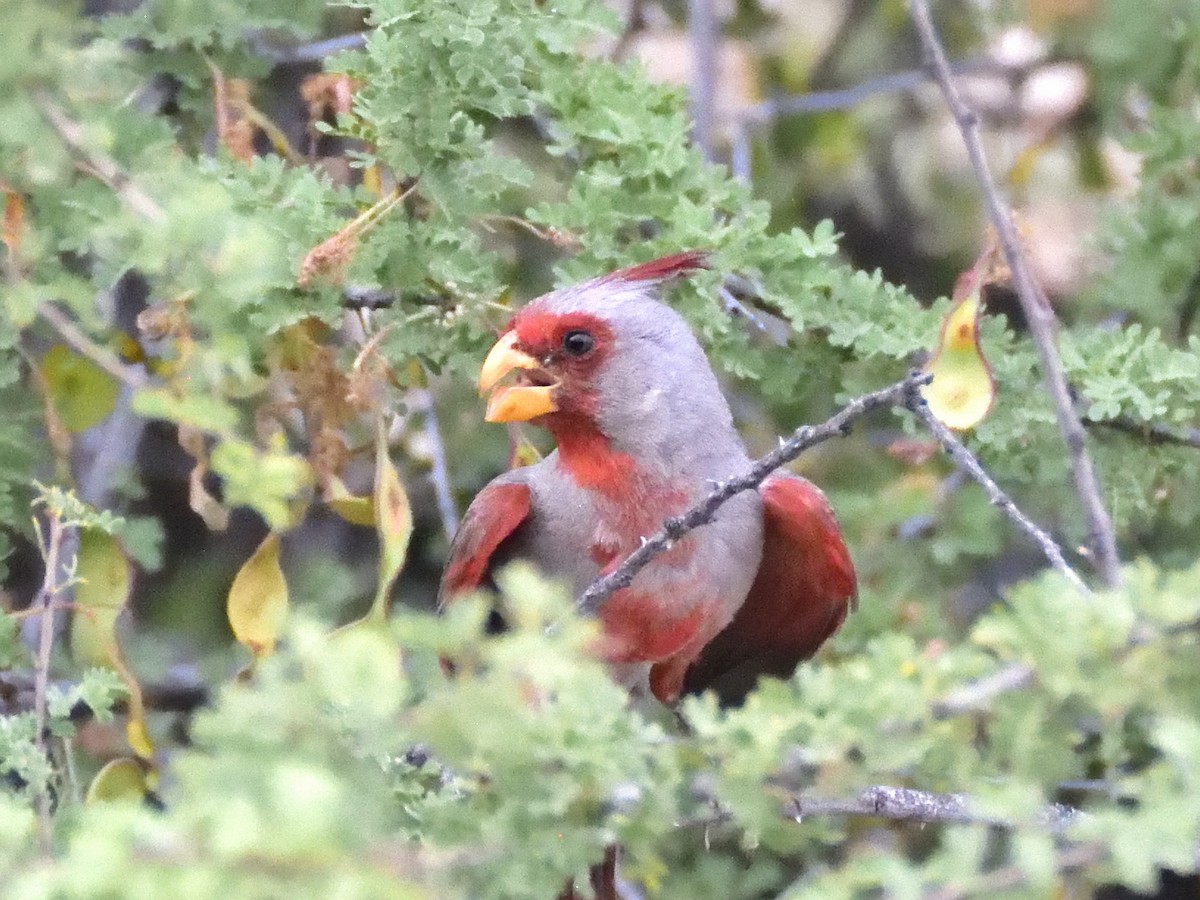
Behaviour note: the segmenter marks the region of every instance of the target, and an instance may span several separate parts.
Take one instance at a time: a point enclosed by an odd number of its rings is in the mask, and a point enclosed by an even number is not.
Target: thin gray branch
[[[424,429],[429,446],[431,464],[430,477],[434,487],[438,510],[444,532],[448,540],[452,540],[457,529],[459,518],[457,507],[451,489],[445,451],[432,394],[429,390],[422,390],[421,406],[425,416]]]
[[[124,365],[112,351],[92,340],[64,313],[53,302],[43,302],[38,305],[37,314],[51,325],[61,338],[74,349],[94,362],[121,383],[130,388],[135,389],[144,386],[148,380],[142,369]]]
[[[693,71],[691,91],[693,126],[693,140],[707,159],[713,159],[713,148],[712,143],[715,118],[715,102],[719,35],[711,0],[688,0],[688,28],[692,51]]]
[[[278,64],[287,64],[320,62],[328,57],[347,50],[358,50],[366,45],[367,32],[355,32],[304,44],[284,46],[274,44],[261,34],[254,34],[249,37],[249,43],[256,54]]]
[[[1073,405],[1068,384],[1055,342],[1057,322],[1049,303],[1033,275],[1021,246],[1007,205],[1001,201],[997,187],[989,169],[979,133],[978,117],[963,101],[955,85],[945,51],[934,26],[926,0],[909,0],[909,9],[925,52],[930,71],[938,84],[961,134],[984,199],[989,218],[996,232],[1012,276],[1015,289],[1040,358],[1045,382],[1055,407],[1060,431],[1068,450],[1073,478],[1089,527],[1089,541],[1099,573],[1107,586],[1116,587],[1120,582],[1120,564],[1112,521],[1104,504],[1098,479],[1086,447],[1084,429]]]
[[[1119,417],[1111,419],[1084,420],[1085,426],[1095,428],[1105,428],[1121,432],[1140,439],[1150,446],[1172,445],[1182,446],[1200,449],[1200,428],[1184,428],[1176,429],[1164,424],[1151,422],[1143,423],[1129,417]]]
[[[932,706],[932,712],[935,718],[942,719],[965,715],[986,709],[992,699],[1001,694],[1025,688],[1033,682],[1036,673],[1029,665],[1022,663],[1011,663],[989,675],[972,682],[934,702]]]
[[[923,399],[918,396],[911,399],[907,406],[923,423],[942,445],[946,453],[983,488],[992,504],[997,507],[1037,544],[1052,566],[1064,576],[1081,594],[1090,595],[1090,591],[1080,577],[1067,563],[1060,549],[1050,536],[1025,515],[987,473],[981,464],[957,437],[932,413]]]
[[[47,754],[47,733],[49,678],[52,652],[56,634],[57,617],[55,608],[66,581],[66,570],[70,570],[74,553],[73,530],[66,525],[57,511],[47,510],[44,533],[38,526],[39,543],[45,567],[43,583],[33,602],[34,608],[40,608],[36,621],[37,635],[34,682],[35,745],[39,754]],[[40,843],[43,853],[50,854],[53,849],[53,837],[51,820],[51,800],[48,788],[42,788],[36,799]]]
[[[35,106],[68,147],[80,157],[90,172],[106,183],[126,204],[134,212],[146,220],[156,224],[164,223],[167,217],[165,209],[125,173],[109,155],[89,144],[80,125],[70,118],[45,90],[33,87],[29,92]]]
[[[738,116],[741,125],[750,128],[760,127],[781,116],[809,114],[847,109],[876,95],[909,92],[921,87],[929,81],[929,72],[924,69],[914,69],[878,76],[847,88],[824,90],[772,98],[743,109]],[[985,58],[952,63],[951,67],[954,74],[971,74],[995,72],[1012,73],[1010,69]]]
[[[912,397],[919,396],[919,388],[929,382],[929,375],[913,370],[902,380],[886,388],[857,397],[821,425],[803,425],[776,449],[757,460],[745,474],[717,484],[713,491],[681,515],[667,519],[658,533],[647,539],[613,571],[591,584],[578,601],[578,608],[585,613],[594,613],[614,592],[629,586],[636,574],[656,556],[666,550],[691,530],[712,521],[718,509],[732,497],[746,490],[756,489],[773,471],[796,458],[807,449],[832,438],[847,435],[855,421],[872,411],[906,404]]]
[[[1044,807],[1032,822],[1023,823],[977,810],[971,798],[961,794],[943,794],[902,787],[875,786],[865,789],[854,798],[829,798],[799,795],[792,799],[795,820],[818,815],[863,816],[880,818],[896,821],[930,824],[977,824],[1010,829],[1026,825],[1059,833],[1080,815],[1079,810],[1060,804],[1051,804]]]
[[[904,787],[876,785],[863,789],[853,797],[839,798],[807,794],[796,794],[790,797],[781,811],[784,816],[797,822],[816,816],[864,817],[923,824],[976,825],[1007,829],[1034,828],[1060,834],[1083,814],[1073,807],[1055,803],[1045,805],[1030,820],[1019,820],[984,812],[970,796],[956,793],[939,793]],[[713,813],[676,823],[681,827],[710,826],[723,824],[732,820],[732,814],[713,799]],[[698,790],[700,796],[706,795],[708,791]]]

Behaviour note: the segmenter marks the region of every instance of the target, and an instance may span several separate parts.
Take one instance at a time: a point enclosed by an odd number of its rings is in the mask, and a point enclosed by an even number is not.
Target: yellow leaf
[[[325,499],[326,505],[346,521],[354,525],[371,526],[375,525],[375,513],[373,497],[367,496],[358,496],[351,494],[341,479],[336,476],[330,476],[326,482]]]
[[[933,376],[933,382],[922,389],[930,411],[947,426],[957,431],[973,427],[985,418],[994,403],[996,389],[991,370],[979,344],[978,323],[981,306],[980,296],[977,289],[953,306],[942,325],[938,349],[925,370]]]
[[[147,727],[139,688],[137,694],[138,699],[137,712],[134,712],[132,703],[129,717],[126,724],[126,735],[128,743],[138,757],[148,761],[152,759],[154,754],[154,748]]]
[[[74,600],[76,607],[121,609],[127,601],[131,586],[131,572],[129,563],[119,543],[115,537],[98,528],[87,528],[80,531],[76,570],[76,576],[79,582],[76,586]]]
[[[181,447],[193,457],[196,462],[189,475],[189,507],[200,516],[211,531],[222,531],[227,528],[230,515],[229,509],[214,498],[204,485],[204,479],[209,470],[209,462],[205,439],[202,432],[188,425],[180,425],[178,429],[178,441]]]
[[[288,590],[279,562],[279,535],[272,531],[238,572],[230,589],[227,601],[227,615],[235,637],[258,658],[269,655],[273,650],[288,609]]]
[[[88,528],[80,532],[76,572],[78,583],[75,588],[75,614],[72,619],[69,640],[72,659],[81,666],[109,666],[110,655],[117,648],[116,623],[130,593],[131,575],[129,563],[116,538],[98,529]]]
[[[391,587],[404,564],[413,527],[411,506],[402,482],[389,457],[386,425],[381,421],[377,432],[376,451],[376,471],[374,495],[375,523],[380,542],[379,582],[375,599],[368,617],[380,622],[386,621],[388,599]]]
[[[103,421],[114,409],[119,391],[116,381],[94,362],[73,352],[64,345],[54,345],[42,357],[40,368],[54,405],[65,427],[72,432],[81,432]]]
[[[99,802],[106,802],[126,799],[143,800],[149,791],[144,764],[137,759],[122,757],[110,761],[96,774],[88,788],[85,801],[89,805]]]

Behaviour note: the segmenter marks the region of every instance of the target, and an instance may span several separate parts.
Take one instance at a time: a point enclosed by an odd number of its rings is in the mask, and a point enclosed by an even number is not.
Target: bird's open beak
[[[545,383],[545,374],[539,362],[528,354],[516,349],[517,336],[515,332],[509,332],[498,341],[485,358],[478,381],[481,396],[491,392],[485,416],[487,422],[510,422],[527,421],[558,410],[552,395],[558,383]],[[501,380],[515,370],[519,372],[517,384],[499,385]]]

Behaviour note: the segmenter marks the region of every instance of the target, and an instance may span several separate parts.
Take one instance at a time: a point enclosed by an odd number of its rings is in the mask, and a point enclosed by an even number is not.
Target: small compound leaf
[[[273,651],[288,610],[288,589],[279,562],[280,539],[277,533],[271,532],[237,574],[228,594],[227,607],[228,620],[236,638],[258,658],[269,655]]]
[[[996,388],[991,369],[980,348],[978,323],[981,307],[980,294],[976,289],[952,307],[943,323],[936,353],[925,369],[934,376],[932,383],[921,389],[930,411],[948,427],[959,431],[973,427],[986,417],[995,400]]]
[[[86,804],[132,799],[140,802],[145,799],[149,791],[144,764],[135,758],[121,757],[110,761],[96,774],[88,788],[85,800]]]
[[[375,521],[380,543],[379,582],[375,599],[369,617],[379,622],[386,621],[388,599],[392,585],[404,565],[413,528],[412,511],[406,491],[389,456],[386,425],[381,421],[377,432],[376,451],[376,471],[374,497]]]
[[[64,345],[54,345],[42,358],[40,368],[51,399],[63,425],[71,432],[81,432],[103,421],[115,408],[119,390],[117,382],[98,365],[87,358],[74,353]]]

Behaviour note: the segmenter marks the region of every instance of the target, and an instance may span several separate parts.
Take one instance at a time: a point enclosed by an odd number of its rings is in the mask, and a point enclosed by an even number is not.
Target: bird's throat
[[[687,501],[686,493],[668,480],[656,478],[632,455],[615,450],[609,438],[600,431],[592,420],[580,415],[560,414],[543,419],[557,443],[559,465],[579,487],[599,494],[624,511],[645,511],[654,521],[652,526],[660,525],[663,518],[682,509]]]
[[[615,451],[610,441],[593,423],[582,416],[568,414],[547,417],[547,424],[557,444],[560,465],[577,485],[585,489],[598,492],[615,500],[625,499],[631,475],[637,472],[636,462],[629,455]]]

